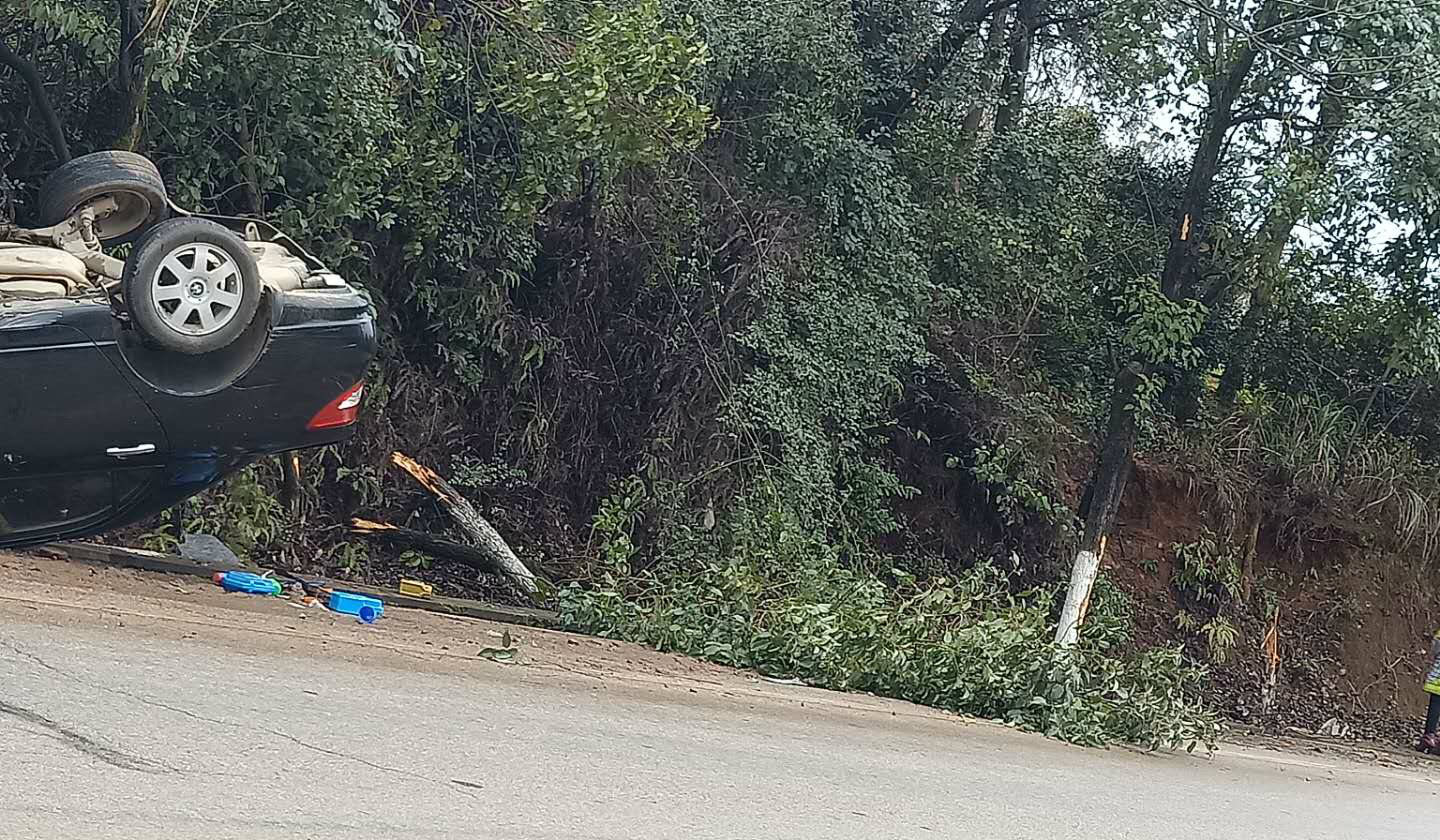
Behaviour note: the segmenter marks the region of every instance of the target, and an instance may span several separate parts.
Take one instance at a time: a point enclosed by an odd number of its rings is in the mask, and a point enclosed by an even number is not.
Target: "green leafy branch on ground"
[[[1205,671],[1169,647],[1125,654],[1130,627],[1127,598],[1106,583],[1098,586],[1084,644],[1068,652],[1053,645],[1055,590],[1046,588],[1014,594],[1006,577],[985,562],[952,576],[923,581],[898,568],[879,575],[842,561],[831,549],[812,540],[778,507],[752,513],[723,558],[704,541],[675,547],[687,560],[632,574],[625,565],[600,575],[596,586],[571,585],[559,594],[563,622],[574,629],[640,643],[835,690],[868,692],[989,719],[1089,746],[1128,741],[1160,749],[1214,744],[1219,720],[1197,699]]]

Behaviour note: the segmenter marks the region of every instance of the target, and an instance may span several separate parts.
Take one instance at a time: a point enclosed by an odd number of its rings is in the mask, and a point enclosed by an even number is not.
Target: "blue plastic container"
[[[354,615],[362,622],[371,623],[383,616],[384,610],[383,602],[378,599],[358,594],[339,591],[331,592],[328,604],[329,609],[336,612]]]
[[[248,572],[235,570],[221,573],[214,573],[212,580],[226,591],[265,595],[278,595],[283,593],[283,588],[278,581]]]

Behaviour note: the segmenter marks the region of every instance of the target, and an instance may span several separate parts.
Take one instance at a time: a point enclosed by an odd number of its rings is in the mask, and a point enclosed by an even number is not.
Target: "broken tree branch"
[[[533,596],[539,591],[536,577],[519,559],[498,532],[479,512],[475,507],[439,475],[400,452],[393,452],[391,462],[410,475],[427,490],[433,494],[460,528],[476,547],[494,559],[496,565],[526,593]]]
[[[355,517],[350,523],[350,531],[354,534],[402,548],[417,550],[436,558],[454,561],[488,573],[503,575],[508,574],[491,554],[475,546],[433,536],[425,532]]]

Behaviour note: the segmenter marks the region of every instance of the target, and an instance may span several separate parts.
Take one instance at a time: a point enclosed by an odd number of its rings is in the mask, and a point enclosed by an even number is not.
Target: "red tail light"
[[[318,412],[307,424],[307,430],[317,430],[344,427],[357,421],[364,388],[364,383],[360,382],[348,389]]]

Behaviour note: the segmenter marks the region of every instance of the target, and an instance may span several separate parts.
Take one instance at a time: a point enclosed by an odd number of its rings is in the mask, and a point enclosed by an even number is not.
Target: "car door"
[[[164,463],[168,448],[160,422],[131,385],[83,332],[65,323],[65,316],[84,304],[67,300],[0,309],[0,546],[36,542],[48,536],[92,531],[136,496]]]
[[[68,301],[51,301],[48,308],[35,306],[15,314],[0,314],[0,469],[21,473],[36,470],[110,468],[119,463],[135,467],[160,463],[166,447],[161,425],[130,384],[82,331],[65,323],[66,308],[86,305]]]
[[[121,469],[0,477],[0,547],[31,545],[72,537],[86,536],[103,531],[118,513],[144,496],[157,471],[143,468]]]

